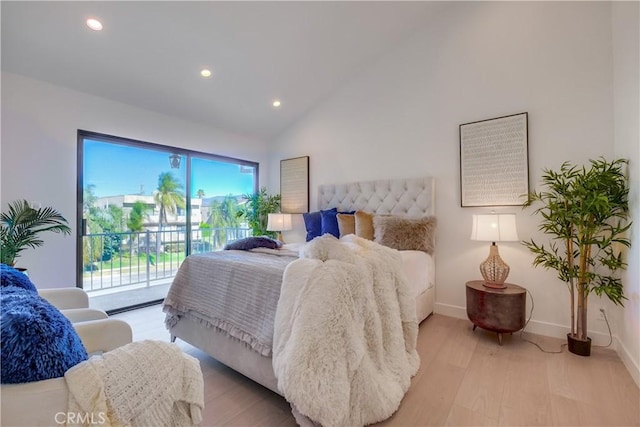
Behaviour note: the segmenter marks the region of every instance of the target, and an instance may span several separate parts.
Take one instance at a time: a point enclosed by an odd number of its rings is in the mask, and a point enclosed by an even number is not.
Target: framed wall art
[[[509,206],[520,205],[527,200],[529,191],[528,148],[528,112],[474,122],[460,125],[460,173],[461,207],[497,206]]]
[[[281,212],[286,213],[295,213],[293,214],[305,213],[309,211],[309,156],[305,156],[281,160],[280,167],[280,183],[281,205]]]

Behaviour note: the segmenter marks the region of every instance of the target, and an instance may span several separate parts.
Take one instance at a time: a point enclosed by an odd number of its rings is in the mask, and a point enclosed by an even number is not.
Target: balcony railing
[[[89,292],[136,285],[143,286],[166,283],[173,278],[185,257],[185,229],[180,230],[169,230],[91,234],[83,236],[83,289]],[[230,228],[195,229],[191,231],[191,254],[221,250],[227,242],[250,236],[252,231],[247,228]]]

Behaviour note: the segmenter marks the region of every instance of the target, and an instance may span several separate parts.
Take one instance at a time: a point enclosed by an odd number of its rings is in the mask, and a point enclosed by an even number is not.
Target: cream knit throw
[[[140,342],[135,342],[103,354],[102,356],[94,356],[70,369],[64,374],[69,390],[68,412],[77,415],[66,419],[78,422],[67,426],[80,426],[99,425],[103,427],[136,426],[188,426],[199,425],[202,421],[202,410],[204,406],[204,390],[202,373],[198,360],[184,353],[177,345],[166,342],[148,340]]]
[[[418,327],[416,322],[415,303],[403,271],[399,252],[353,235],[337,239],[329,235],[324,235],[307,244],[300,254],[301,258],[291,263],[285,270],[274,330],[273,365],[279,388],[295,410],[321,426],[361,426],[381,421],[391,416],[397,409],[419,367],[419,358],[416,349]]]

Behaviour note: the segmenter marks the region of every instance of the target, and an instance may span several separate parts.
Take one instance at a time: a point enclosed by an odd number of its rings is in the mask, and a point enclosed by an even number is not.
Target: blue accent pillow
[[[14,286],[2,287],[0,298],[0,339],[3,345],[0,357],[1,383],[24,383],[62,377],[66,370],[89,358],[80,338],[69,320],[56,308],[40,296],[24,289]]]
[[[329,210],[325,211],[321,211],[321,235],[328,233],[338,238],[340,234],[339,229],[337,218],[337,210]]]
[[[30,280],[28,276],[12,267],[5,264],[0,264],[0,286],[3,288],[9,286],[14,286],[22,288],[37,294],[37,290],[35,286]]]
[[[328,233],[338,238],[340,237],[339,224],[338,226],[337,214],[354,214],[356,211],[344,212],[338,212],[336,208],[334,208],[331,210],[321,211],[321,235]]]
[[[278,240],[265,236],[252,236],[230,242],[225,245],[224,250],[250,250],[255,248],[259,248],[280,249],[283,243]]]
[[[328,210],[322,211],[318,211],[307,213],[303,213],[303,218],[305,223],[305,227],[307,232],[306,237],[307,242],[312,240],[316,237],[323,235],[322,222],[322,212],[335,212],[337,215],[337,208],[333,208]],[[336,223],[337,225],[337,218]]]

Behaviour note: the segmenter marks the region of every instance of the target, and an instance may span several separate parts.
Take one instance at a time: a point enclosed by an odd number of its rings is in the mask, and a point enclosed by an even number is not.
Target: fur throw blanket
[[[188,426],[199,425],[202,421],[202,410],[204,406],[204,389],[202,373],[198,360],[182,352],[180,348],[172,343],[148,340],[140,342],[134,342],[83,362],[68,370],[64,375],[69,391],[68,413],[78,414],[78,424],[66,424],[76,426],[98,424],[102,426]]]
[[[301,251],[299,259],[289,264],[285,271],[275,320],[273,365],[279,388],[296,411],[323,426],[361,426],[381,421],[391,416],[397,409],[419,367],[419,357],[416,350],[418,326],[416,321],[415,304],[402,268],[401,256],[397,251],[353,235],[346,236],[339,240],[326,234],[308,243]]]

